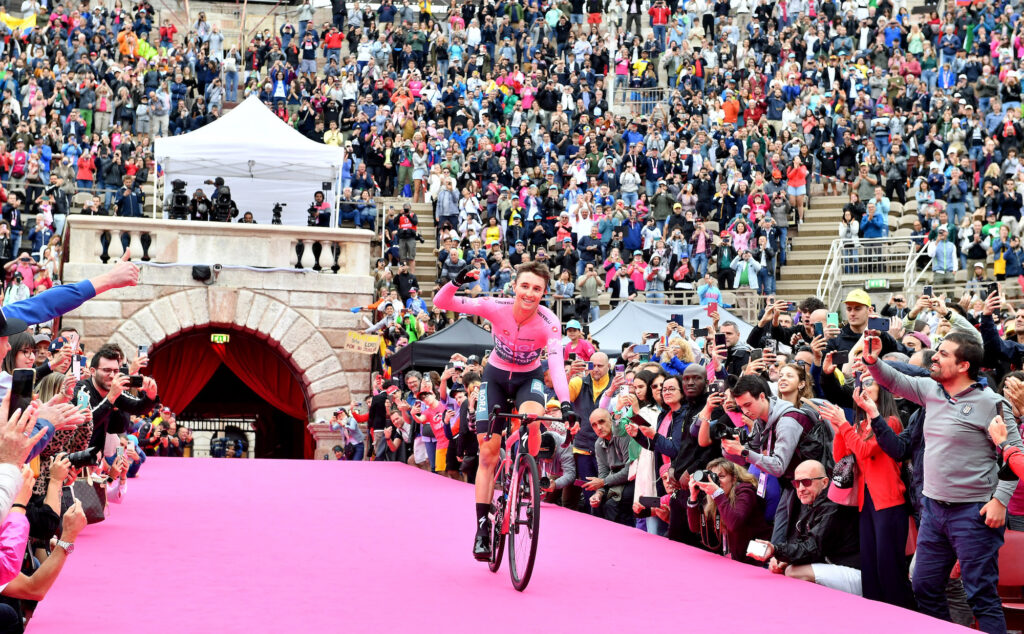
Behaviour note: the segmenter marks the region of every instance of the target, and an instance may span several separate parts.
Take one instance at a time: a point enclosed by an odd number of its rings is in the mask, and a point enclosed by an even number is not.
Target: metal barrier
[[[668,99],[671,94],[671,90],[663,87],[647,88],[632,88],[628,86],[617,86],[614,90],[614,101],[617,114],[621,114],[628,117],[652,117],[657,115],[668,119]]]
[[[733,315],[749,323],[756,322],[766,302],[766,297],[760,296],[755,290],[742,289],[738,290],[722,290],[723,299],[730,300],[725,303]],[[691,306],[700,304],[695,288],[660,291],[664,296],[652,300],[666,305]],[[572,306],[576,299],[556,299],[549,294],[543,299],[560,320],[563,324],[576,315],[563,313],[566,306]],[[599,308],[599,317],[611,304],[611,297],[607,292],[603,292],[596,297]],[[457,294],[477,297],[486,296],[495,297],[504,295],[496,290],[474,294],[461,292]],[[635,301],[646,302],[646,293],[640,290]]]
[[[817,296],[823,300],[830,310],[835,310],[841,301],[845,291],[854,288],[864,288],[865,282],[872,279],[885,279],[890,285],[897,281],[905,289],[913,288],[920,279],[922,273],[918,269],[919,262],[927,254],[919,251],[913,238],[889,238],[862,238],[856,243],[839,239],[833,240],[817,288]]]

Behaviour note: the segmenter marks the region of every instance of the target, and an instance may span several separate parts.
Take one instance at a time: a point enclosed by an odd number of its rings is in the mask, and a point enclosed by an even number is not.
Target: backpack
[[[794,454],[794,466],[806,460],[817,460],[823,464],[827,475],[831,476],[835,463],[832,450],[834,435],[831,425],[820,417],[816,411],[809,406],[805,405],[797,410],[797,415],[792,417],[803,426],[804,431],[800,438],[797,448]],[[821,399],[812,399],[813,403],[820,404],[826,402]]]
[[[15,152],[13,155],[13,163],[11,171],[11,177],[17,179],[23,178],[25,175],[28,155],[24,152]]]

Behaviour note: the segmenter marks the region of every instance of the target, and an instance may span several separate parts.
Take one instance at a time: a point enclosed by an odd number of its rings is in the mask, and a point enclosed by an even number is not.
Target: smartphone
[[[862,372],[854,372],[854,388],[862,388]]]
[[[838,313],[834,312],[830,312],[827,316],[827,326],[839,328],[839,317]]]
[[[787,307],[787,311],[790,312],[797,312],[799,311],[798,306],[796,302],[788,302]]]
[[[651,349],[650,345],[633,345],[633,351],[638,354],[642,355],[650,353]]]
[[[651,509],[656,508],[660,508],[661,504],[661,498],[656,496],[640,496],[638,499],[639,504],[640,504],[645,508]]]
[[[765,340],[766,345],[765,346],[765,350],[770,350],[772,354],[778,354],[778,341],[770,338]]]
[[[576,479],[573,484],[575,485],[573,486],[581,487],[587,484],[588,483],[584,480],[580,479]]]
[[[81,373],[83,366],[80,364],[79,359],[80,357],[76,356],[73,360],[71,364],[71,369],[73,376],[77,382],[81,377]]]
[[[715,338],[715,345],[718,347],[725,347],[727,344],[726,339],[726,335],[723,333],[716,333]]]
[[[643,334],[643,339],[644,341],[659,338],[659,334],[655,332],[648,332]]]
[[[922,294],[929,297],[933,296],[933,286],[929,285],[923,286],[923,290]]]
[[[625,369],[625,365],[620,364],[613,367],[616,374],[622,373]]]
[[[79,391],[76,403],[77,408],[83,411],[90,408],[90,403],[89,396],[85,389]]]
[[[681,326],[685,327],[685,316],[681,314],[674,314],[670,316],[670,321],[674,322]]]
[[[999,293],[999,287],[997,282],[992,282],[987,285],[986,298],[994,293],[997,294]]]
[[[708,333],[708,328],[693,328],[693,336],[696,338],[703,337],[707,337]]]
[[[708,304],[707,309],[707,313],[709,317],[714,313],[718,312],[718,302],[713,302]]]
[[[628,421],[631,423],[636,425],[640,427],[650,427],[650,424],[644,419],[640,416],[634,416]]]
[[[725,380],[714,380],[709,386],[709,393],[712,394],[721,393],[725,392],[727,388]]]
[[[692,329],[697,330],[700,328],[700,320],[698,319],[693,319],[691,323],[691,325]]]
[[[889,331],[890,323],[888,319],[883,317],[871,317],[868,321],[868,330]]]
[[[813,327],[814,335],[817,337],[824,337],[824,324],[821,322],[814,322]]]
[[[748,555],[756,559],[766,559],[768,552],[767,544],[752,540],[748,543],[747,550],[747,555]]]
[[[578,355],[575,353],[570,353],[568,356],[570,362],[574,362],[578,359]]]
[[[11,391],[10,412],[12,413],[17,410],[26,411],[32,400],[33,391],[33,386],[35,382],[35,371],[32,369],[15,369],[12,376]]]
[[[143,384],[143,377],[139,373],[134,375],[130,375],[127,387],[135,389],[142,388]]]
[[[590,371],[594,369],[594,363],[592,362],[587,362],[586,366],[586,370]]]
[[[760,349],[755,349],[751,351],[749,359],[751,361],[755,361],[762,358],[764,350]]]
[[[845,350],[837,350],[832,353],[832,362],[836,367],[840,367],[844,365],[849,362],[849,351]]]
[[[418,400],[416,400],[413,405],[415,406],[413,407],[418,407],[422,409],[423,408],[423,404],[422,401]]]
[[[138,348],[138,357],[147,356],[148,354],[148,350],[149,346],[147,345],[139,345]]]

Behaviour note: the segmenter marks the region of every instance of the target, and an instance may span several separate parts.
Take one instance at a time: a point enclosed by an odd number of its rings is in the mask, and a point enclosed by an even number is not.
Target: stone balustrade
[[[69,242],[67,261],[80,264],[106,262],[121,255],[124,246],[129,246],[134,260],[165,264],[220,264],[226,266],[248,266],[264,268],[290,268],[332,271],[337,274],[366,275],[371,255],[370,242],[374,234],[368,230],[205,222],[100,216],[71,215],[68,219],[72,238]]]

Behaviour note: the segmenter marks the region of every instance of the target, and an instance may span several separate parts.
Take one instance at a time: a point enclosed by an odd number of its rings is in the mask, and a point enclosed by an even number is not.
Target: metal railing
[[[846,291],[856,288],[864,288],[865,282],[872,279],[885,279],[890,285],[899,284],[905,289],[913,288],[920,279],[919,262],[926,254],[921,253],[911,237],[889,238],[862,238],[856,243],[846,240],[837,239],[832,242],[817,289],[817,295],[832,311],[837,308]]]
[[[614,87],[614,95],[615,113],[630,117],[652,117],[658,115],[668,118],[668,99],[671,94],[671,89],[665,87],[643,88],[633,88],[626,85]]]

